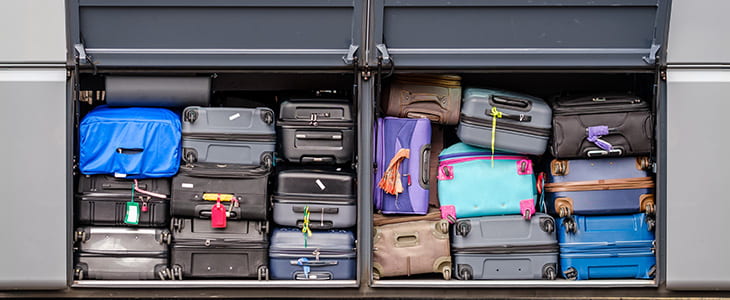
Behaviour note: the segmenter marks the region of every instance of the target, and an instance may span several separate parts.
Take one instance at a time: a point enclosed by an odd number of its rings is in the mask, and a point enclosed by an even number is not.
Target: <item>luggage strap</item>
[[[304,213],[303,211],[303,216],[302,231],[304,239],[304,248],[307,248],[308,244],[308,238],[312,236],[312,232],[309,225],[310,225],[310,211],[309,206],[305,206]]]
[[[134,179],[134,190],[139,193],[154,197],[164,199],[168,198],[166,197],[168,196],[161,194],[152,192],[144,190],[140,188],[139,187],[138,180],[136,179]]]
[[[608,126],[592,126],[586,128],[586,132],[588,136],[586,139],[590,142],[594,143],[597,146],[602,149],[610,152],[613,148],[612,144],[611,144],[606,141],[600,138],[611,133]]]
[[[558,183],[549,183],[545,184],[545,192],[560,192],[583,191],[611,190],[634,189],[654,188],[655,185],[651,177],[639,177],[635,178],[607,179],[601,180],[581,181]]]
[[[498,111],[496,107],[493,106],[491,110],[490,115],[492,116],[492,120],[491,141],[491,167],[494,168],[494,147],[495,141],[497,120],[498,118],[502,118],[503,116],[502,112]]]

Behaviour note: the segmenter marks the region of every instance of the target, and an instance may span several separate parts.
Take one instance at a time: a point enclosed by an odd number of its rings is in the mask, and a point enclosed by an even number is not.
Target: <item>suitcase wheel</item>
[[[550,280],[555,280],[557,276],[557,272],[556,269],[555,264],[547,264],[549,265],[545,265],[543,269],[543,278]]]
[[[74,277],[78,280],[83,280],[84,276],[84,273],[82,269],[78,267],[74,269]]]
[[[379,271],[375,268],[373,268],[373,278],[374,280],[378,280],[380,279],[380,275]]]
[[[169,231],[163,231],[161,234],[161,236],[160,243],[164,244],[168,244],[168,246],[171,242],[171,235]]]
[[[647,221],[647,227],[648,231],[654,231],[656,224],[656,222],[654,218],[647,218],[646,223]]]
[[[458,267],[459,271],[459,279],[464,280],[472,280],[473,278],[473,276],[471,268],[467,265],[461,265]]]
[[[462,221],[457,221],[456,225],[456,233],[457,235],[466,236],[468,235],[471,229],[471,226],[468,220],[460,220]]]
[[[560,206],[559,209],[559,217],[567,217],[571,215],[569,208],[565,206]]]
[[[86,232],[82,230],[77,230],[79,231],[75,231],[74,236],[74,241],[77,242],[85,242],[87,237]]]
[[[191,123],[194,123],[197,119],[198,115],[197,110],[193,109],[191,109],[186,111],[184,117],[184,121]]]
[[[258,276],[258,280],[269,280],[269,271],[267,267],[265,266],[260,266],[257,271]]]
[[[262,120],[268,125],[272,124],[274,120],[273,112],[269,110],[263,110],[261,116]]]
[[[647,203],[645,206],[645,213],[650,214],[654,214],[655,212],[655,205],[652,203]]]
[[[163,280],[172,279],[171,272],[169,268],[163,268],[157,272],[157,274],[160,280]]]
[[[656,271],[656,267],[655,265],[651,267],[648,272],[648,276],[651,278],[655,277]]]
[[[577,271],[575,268],[571,267],[569,268],[563,272],[566,279],[571,280],[576,280],[577,278]]]
[[[575,233],[577,230],[576,224],[574,220],[571,218],[565,218],[563,221],[563,225],[565,228],[566,233]]]
[[[449,232],[449,223],[446,221],[442,220],[436,223],[436,230],[441,233],[444,234],[448,234]]]
[[[183,280],[183,274],[182,267],[179,265],[175,265],[172,267],[171,278],[173,280]]]
[[[182,220],[178,218],[172,218],[170,227],[171,231],[174,231],[181,232],[182,228]]]
[[[532,212],[531,209],[526,209],[523,213],[523,219],[526,220],[530,220],[532,216]]]
[[[553,219],[549,218],[541,218],[542,223],[541,224],[541,228],[544,232],[548,233],[552,233],[555,229],[555,224]]]
[[[268,170],[272,169],[274,165],[272,155],[269,153],[267,153],[263,155],[261,159],[262,163],[262,166]]]
[[[439,268],[440,269],[443,276],[444,280],[450,280],[452,277],[452,272],[451,265],[449,262],[445,262],[440,265]]]

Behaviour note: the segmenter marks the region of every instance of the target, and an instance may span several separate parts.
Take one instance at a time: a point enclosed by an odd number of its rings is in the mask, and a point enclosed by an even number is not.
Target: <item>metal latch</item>
[[[388,64],[392,61],[391,60],[389,53],[385,44],[379,44],[375,46],[377,47],[376,48],[380,54],[381,60],[383,64]]]
[[[648,56],[644,56],[643,59],[647,64],[655,64],[658,51],[660,50],[661,46],[660,44],[656,44],[652,43]]]
[[[355,45],[350,45],[348,50],[346,54],[342,57],[343,61],[347,64],[353,64],[355,60],[355,55],[357,51],[359,48],[359,46]]]
[[[88,62],[87,55],[83,44],[75,44],[74,47],[75,51],[77,55],[77,59],[79,64],[87,64]]]

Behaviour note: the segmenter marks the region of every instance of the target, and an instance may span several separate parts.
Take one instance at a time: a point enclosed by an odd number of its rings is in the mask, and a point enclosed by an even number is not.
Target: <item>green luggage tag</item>
[[[134,185],[132,188],[132,196],[131,201],[126,202],[125,216],[124,223],[126,224],[135,225],[139,224],[140,204],[134,201]]]

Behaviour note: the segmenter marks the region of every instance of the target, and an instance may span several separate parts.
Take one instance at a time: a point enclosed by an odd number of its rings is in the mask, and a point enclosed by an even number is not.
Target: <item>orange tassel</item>
[[[400,166],[404,159],[409,158],[410,153],[409,149],[400,149],[394,156],[391,160],[380,181],[378,184],[379,187],[389,194],[396,195],[403,192],[404,188],[401,179],[401,175],[399,171]]]

